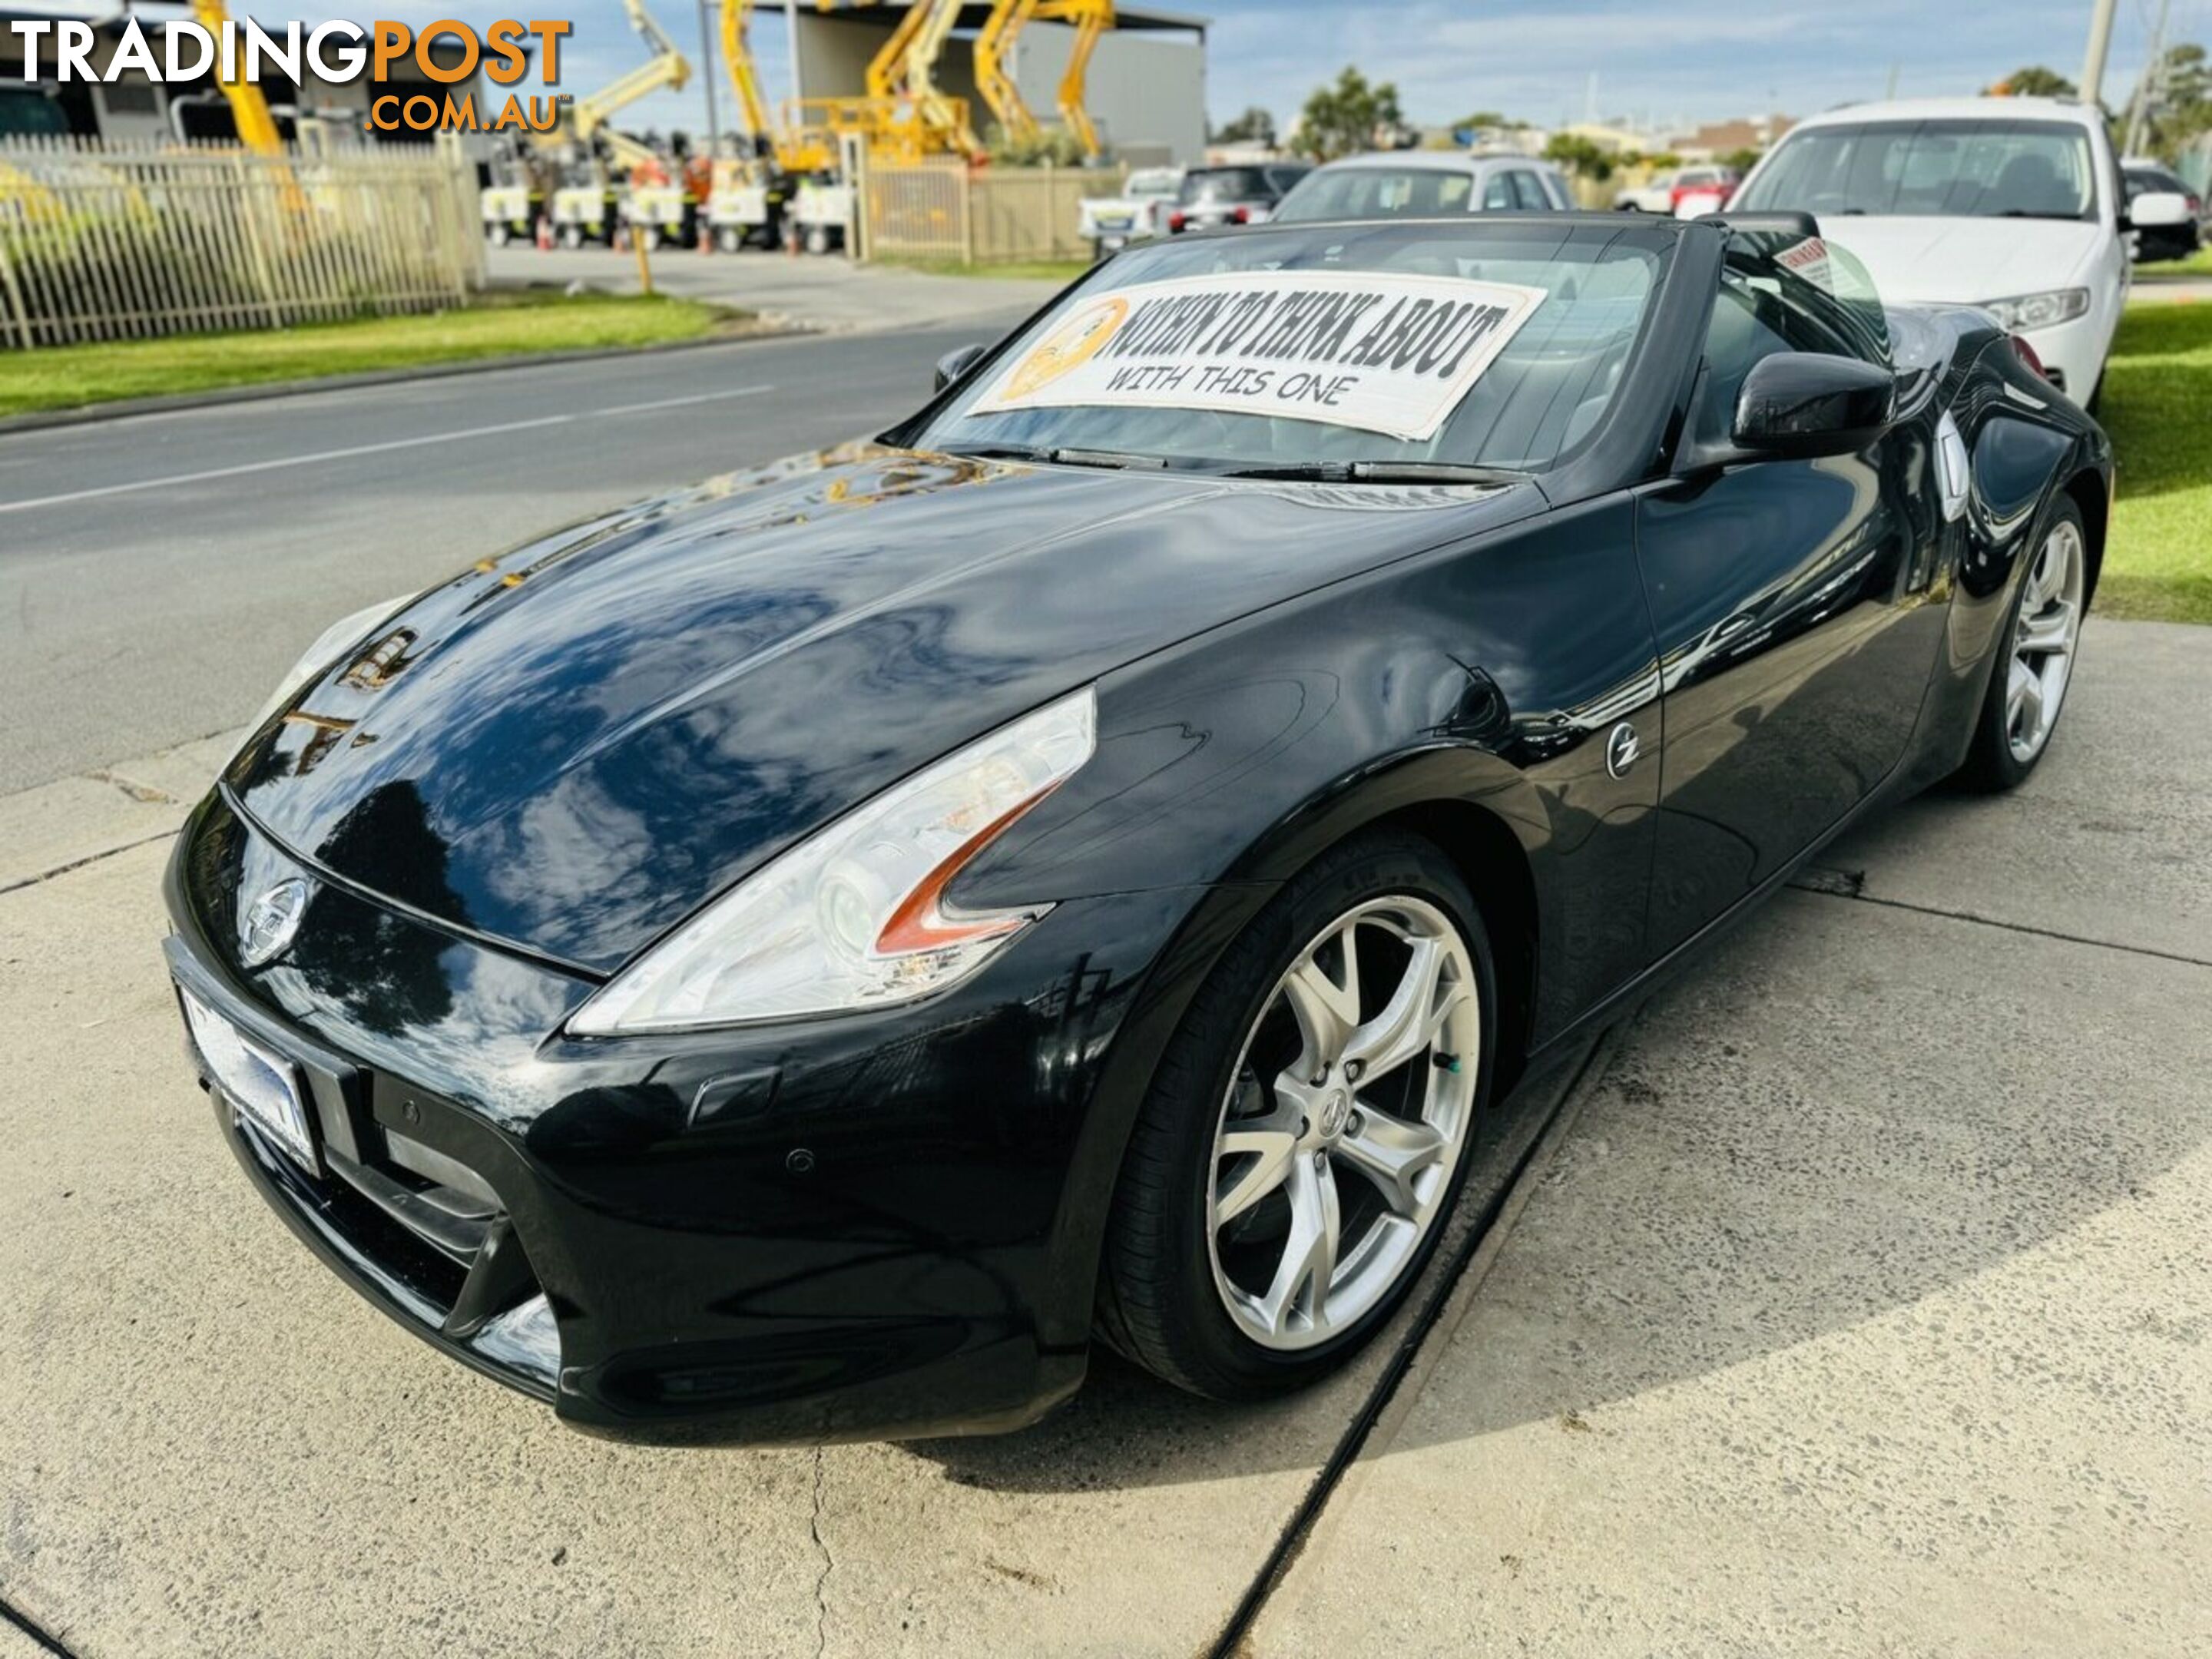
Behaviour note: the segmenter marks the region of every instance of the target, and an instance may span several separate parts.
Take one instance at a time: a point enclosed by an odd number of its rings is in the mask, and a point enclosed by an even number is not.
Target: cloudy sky
[[[1701,120],[1747,113],[1765,106],[1799,113],[1882,94],[1894,69],[1899,95],[1971,93],[2021,64],[2042,62],[2076,76],[2086,47],[2090,0],[1163,0],[1164,9],[1212,17],[1208,69],[1210,113],[1217,122],[1257,103],[1287,122],[1312,88],[1347,64],[1396,83],[1410,118],[1440,124],[1486,107],[1546,125],[1583,114],[1594,74],[1601,112]],[[635,59],[617,0],[575,0],[579,52],[563,82],[577,89]],[[2123,99],[2148,50],[2148,0],[2120,0],[2106,97]],[[753,42],[775,96],[787,89],[781,17],[757,15]],[[665,125],[704,120],[696,82],[684,95],[640,106],[642,118]],[[647,0],[687,52],[697,38],[696,0]],[[2197,39],[2212,31],[2212,0],[2173,0],[2172,36]]]
[[[2083,58],[2092,0],[1160,0],[1165,9],[1210,16],[1209,112],[1217,122],[1257,103],[1286,123],[1314,87],[1348,64],[1398,85],[1406,112],[1415,122],[1443,124],[1478,109],[1495,108],[1543,125],[1583,116],[1593,94],[1600,113],[1692,122],[1771,108],[1802,114],[1846,100],[1881,97],[1893,72],[1899,96],[1970,93],[2021,64],[2045,63],[2073,77]],[[617,0],[570,0],[576,33],[562,59],[562,89],[582,93],[636,64],[641,51]],[[512,9],[447,0],[375,0],[353,6],[308,0],[295,11],[239,3],[263,21],[372,15],[418,22],[457,14],[480,24]],[[2120,0],[2106,97],[2123,101],[2147,55],[2153,0]],[[625,125],[704,127],[703,80],[696,74],[689,88],[635,105]],[[788,91],[781,16],[759,13],[751,33],[772,100]],[[699,0],[647,0],[698,68]],[[2172,0],[2170,39],[2212,38],[2212,0]],[[717,58],[713,82],[727,120],[728,84]]]

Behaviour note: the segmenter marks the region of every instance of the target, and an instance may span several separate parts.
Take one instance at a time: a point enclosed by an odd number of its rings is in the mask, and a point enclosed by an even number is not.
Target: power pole
[[[2172,0],[2161,0],[2157,21],[2151,38],[2149,58],[2138,82],[2131,101],[2123,150],[2124,155],[2141,153],[2154,88],[2163,90],[2165,68],[2165,40]]]
[[[806,94],[802,75],[797,21],[799,0],[786,0],[785,9],[787,47],[788,56],[792,103],[795,110],[801,108]]]
[[[2104,77],[2118,0],[2094,0],[2086,58],[2081,81],[2080,95],[2093,106],[2101,106],[2101,87]]]
[[[709,26],[707,0],[698,0],[697,9],[701,47],[701,60],[706,99],[709,156],[717,158],[720,156],[720,131],[715,84],[714,45]]]

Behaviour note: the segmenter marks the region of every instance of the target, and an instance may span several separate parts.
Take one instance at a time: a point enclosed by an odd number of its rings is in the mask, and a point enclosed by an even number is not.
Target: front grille
[[[241,1156],[300,1227],[382,1303],[435,1340],[518,1387],[548,1396],[559,1366],[558,1335],[544,1295],[505,1211],[479,1177],[418,1142],[392,1133],[388,1151],[447,1175],[442,1181],[386,1157],[373,1162],[349,1157],[327,1136],[321,1148],[322,1175],[310,1173],[214,1089],[202,1061],[200,1082],[217,1097]]]

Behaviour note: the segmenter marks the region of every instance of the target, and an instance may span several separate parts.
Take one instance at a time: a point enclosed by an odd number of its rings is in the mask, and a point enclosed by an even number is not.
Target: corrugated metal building
[[[1202,162],[1206,143],[1205,46],[1209,19],[1147,8],[1116,5],[1116,26],[1101,39],[1089,64],[1087,106],[1113,154],[1137,165]],[[823,12],[810,0],[765,0],[761,10],[786,15],[761,18],[758,29],[789,28],[798,96],[809,99],[861,95],[866,65],[898,24],[903,1]],[[1072,49],[1075,33],[1064,25],[1035,22],[1022,30],[1010,63],[1016,85],[1041,121],[1054,122],[1057,87]],[[975,87],[972,41],[990,13],[987,3],[964,5],[953,37],[936,66],[937,82],[947,94],[968,99],[979,129],[991,118]]]

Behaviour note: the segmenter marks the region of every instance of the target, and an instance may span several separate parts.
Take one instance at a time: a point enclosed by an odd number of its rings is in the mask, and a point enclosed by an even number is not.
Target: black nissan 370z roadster
[[[645,1440],[758,1441],[1006,1430],[1074,1392],[1100,1340],[1184,1389],[1235,1401],[1296,1389],[1344,1363],[1385,1323],[1438,1243],[1482,1127],[1517,1080],[1625,1003],[1875,804],[1953,776],[1997,789],[2020,781],[2051,743],[2104,547],[2112,472],[2107,441],[1981,311],[1885,309],[1852,258],[1805,217],[1625,224],[1614,215],[1267,227],[1138,247],[1099,266],[1000,344],[947,357],[928,406],[872,442],[730,477],[540,540],[331,629],[307,654],[189,823],[167,875],[169,970],[223,1134],[262,1194],[337,1273],[409,1329],[592,1431]]]

